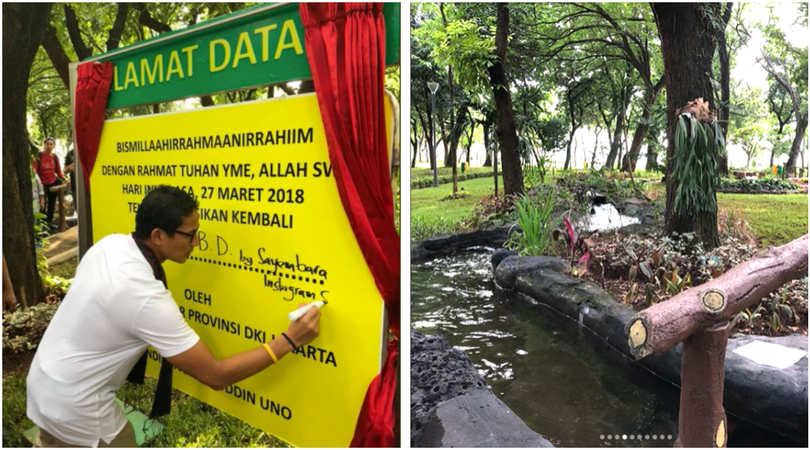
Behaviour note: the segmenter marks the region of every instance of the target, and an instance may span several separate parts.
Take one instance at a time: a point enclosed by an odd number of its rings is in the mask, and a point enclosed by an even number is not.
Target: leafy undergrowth
[[[733,267],[751,259],[758,251],[745,227],[732,217],[731,223],[738,226],[734,229],[743,231],[721,233],[721,246],[711,251],[704,251],[693,234],[672,235],[656,234],[648,236],[621,236],[613,233],[602,236],[597,234],[592,236],[594,261],[590,266],[590,271],[585,276],[600,285],[619,301],[627,304],[639,311],[659,302],[667,300],[685,290],[702,284],[726,272]],[[735,330],[743,333],[776,336],[799,333],[807,335],[808,323],[808,283],[806,278],[783,285],[749,310],[740,313],[736,321]]]
[[[195,448],[216,447],[234,448],[245,447],[289,447],[286,443],[232,416],[206,404],[177,390],[172,390],[172,409],[170,414],[160,419],[165,425],[165,430],[149,443],[149,447],[191,447]],[[10,432],[10,436],[3,441],[3,447],[26,447],[30,446],[21,433],[35,425],[26,417],[26,377],[34,354],[28,353],[11,355],[3,354],[3,426]],[[156,384],[155,379],[147,378],[144,385],[133,385],[126,382],[116,396],[127,404],[146,414],[151,410]]]

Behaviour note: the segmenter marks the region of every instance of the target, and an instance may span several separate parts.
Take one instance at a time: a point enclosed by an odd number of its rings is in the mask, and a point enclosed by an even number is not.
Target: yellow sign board
[[[200,246],[184,264],[164,263],[169,287],[185,319],[219,359],[254,348],[285,331],[289,324],[287,316],[301,302],[329,300],[321,312],[320,337],[261,373],[217,392],[175,369],[174,387],[297,446],[328,447],[349,446],[367,387],[380,370],[383,339],[384,305],[343,210],[332,170],[317,100],[314,94],[125,119],[105,121],[98,156],[91,179],[93,232],[95,241],[113,233],[132,233],[137,206],[150,189],[162,184],[178,186],[195,196],[200,203]],[[150,349],[149,374],[157,377],[159,354]]]

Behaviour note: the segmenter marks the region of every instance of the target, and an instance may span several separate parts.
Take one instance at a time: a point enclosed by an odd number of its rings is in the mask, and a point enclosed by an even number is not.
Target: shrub
[[[482,198],[477,205],[472,213],[472,217],[468,223],[469,228],[480,229],[492,226],[501,226],[511,220],[515,208],[514,203],[514,199],[511,195],[507,198],[502,198],[498,196],[491,195]]]
[[[633,197],[635,196],[635,191],[632,180],[626,178],[626,174],[622,173],[607,172],[603,173],[593,170],[586,172],[572,172],[557,180],[557,184],[572,194],[572,195],[578,203],[589,202],[594,193],[598,193],[606,195],[611,203],[616,203],[618,199]]]
[[[58,307],[59,303],[41,303],[27,308],[20,308],[3,316],[3,352],[8,351],[12,353],[19,353],[36,350],[46,330]]]
[[[772,176],[768,176],[760,179],[742,179],[722,178],[719,185],[718,192],[741,193],[775,192],[794,191],[802,187],[789,181],[783,180]]]
[[[429,176],[416,178],[411,181],[411,189],[418,189],[432,187],[433,179],[432,174]],[[493,171],[481,172],[469,172],[462,174],[459,170],[458,177],[458,182],[462,181],[493,176]],[[452,183],[452,174],[448,175],[438,175],[438,184],[443,184]],[[500,177],[500,170],[499,175]]]
[[[452,221],[441,216],[427,215],[417,215],[411,217],[411,239],[415,241],[423,240],[441,234],[451,234],[456,230],[457,226]]]
[[[550,245],[553,227],[551,225],[551,217],[554,205],[552,191],[548,190],[539,197],[536,204],[527,196],[523,196],[515,202],[515,209],[517,216],[517,225],[522,231],[511,235],[507,245],[510,249],[519,251],[522,256],[542,256]]]

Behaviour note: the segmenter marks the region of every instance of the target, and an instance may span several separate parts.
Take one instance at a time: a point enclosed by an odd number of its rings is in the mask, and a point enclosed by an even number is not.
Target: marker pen
[[[325,300],[323,301],[318,301],[311,303],[305,305],[293,311],[288,314],[288,319],[291,321],[295,321],[299,319],[307,313],[312,306],[316,307],[319,309],[323,306],[329,302]]]

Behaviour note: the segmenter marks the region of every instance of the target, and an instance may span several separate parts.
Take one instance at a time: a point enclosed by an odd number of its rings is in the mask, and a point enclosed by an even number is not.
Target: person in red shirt
[[[39,176],[45,190],[47,198],[46,219],[47,226],[51,229],[54,212],[55,204],[58,194],[50,191],[51,187],[58,186],[65,183],[70,184],[69,180],[66,179],[62,172],[58,156],[52,153],[55,146],[55,140],[51,137],[47,137],[44,143],[44,151],[40,152],[34,162],[34,169]]]

